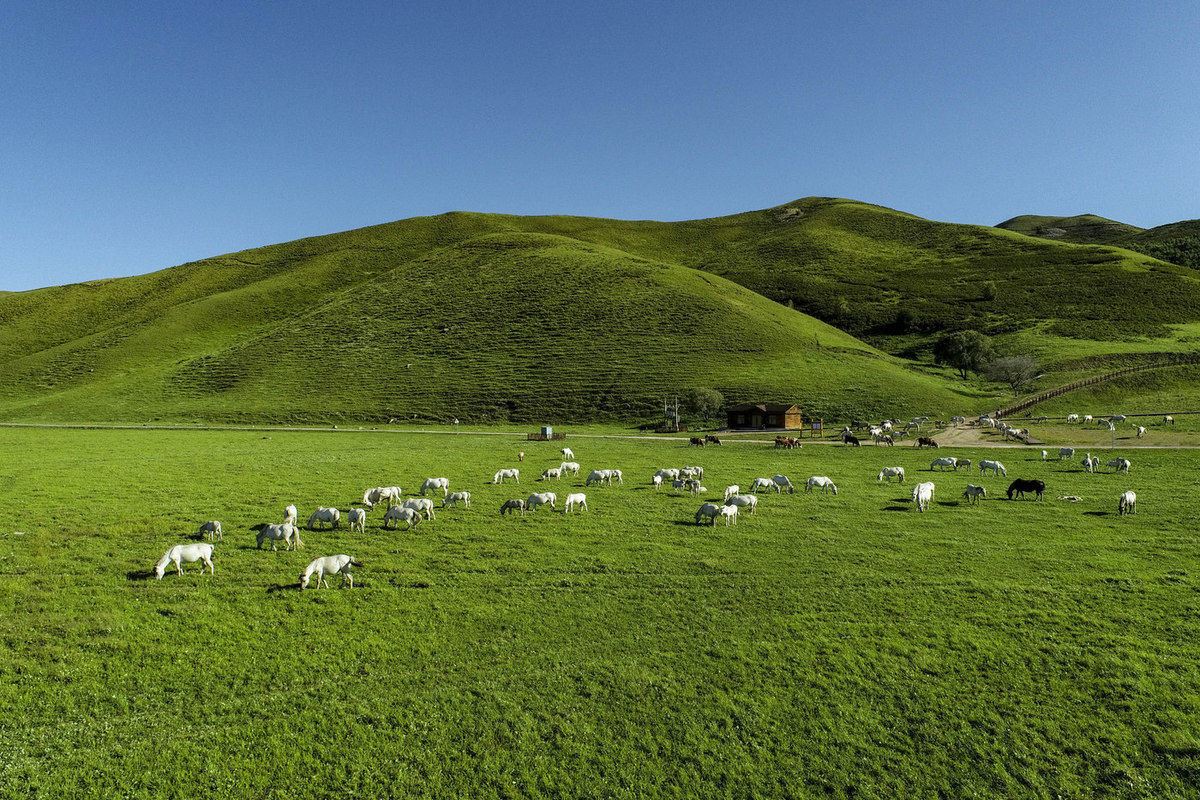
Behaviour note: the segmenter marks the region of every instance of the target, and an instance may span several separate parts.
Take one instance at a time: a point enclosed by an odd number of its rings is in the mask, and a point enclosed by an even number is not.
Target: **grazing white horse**
[[[982,499],[986,498],[986,488],[982,486],[976,486],[971,484],[967,484],[963,496],[964,498],[968,499],[969,504],[977,504]]]
[[[433,502],[431,499],[422,497],[412,497],[404,501],[401,506],[403,508],[409,508],[419,513],[423,513],[426,519],[431,521],[435,519]]]
[[[580,466],[577,462],[569,461],[563,461],[560,465],[559,469],[564,473],[568,471],[573,475],[577,475],[580,470]]]
[[[730,525],[732,519],[732,523],[736,526],[739,508],[736,504],[725,504],[720,507],[720,513],[724,520],[726,526]]]
[[[205,538],[209,538],[213,541],[223,538],[221,523],[216,520],[203,523],[198,530],[198,534]]]
[[[1169,415],[1165,415],[1163,418],[1163,424],[1175,425],[1175,422],[1173,416]]]
[[[732,496],[740,494],[740,487],[737,485],[731,485],[726,487],[725,491],[723,496],[725,500]]]
[[[400,487],[378,487],[365,490],[362,503],[372,509],[376,504],[387,500],[388,506],[392,505],[393,501],[398,501],[402,493]]]
[[[835,497],[838,493],[837,487],[831,479],[825,476],[811,476],[806,483],[806,493],[811,493],[815,487],[820,487],[823,495],[827,489],[831,489]]]
[[[663,483],[663,479],[661,475],[656,474],[652,478],[652,483],[656,491],[660,489]]]
[[[493,480],[493,484],[502,484],[505,479],[511,479],[519,485],[519,469],[512,468],[514,469],[502,469],[495,473]]]
[[[655,474],[656,476],[666,480],[666,479],[675,480],[680,478],[680,470],[673,468],[665,468],[658,470]]]
[[[947,467],[955,468],[957,464],[957,459],[954,457],[942,457],[931,462],[930,471],[931,471],[936,467],[940,467],[943,471]]]
[[[361,533],[365,533],[365,524],[367,517],[367,510],[359,508],[352,508],[347,511],[347,519],[349,526],[351,532],[357,531]]]
[[[726,499],[725,502],[726,505],[734,505],[743,508],[749,508],[749,513],[756,514],[757,505],[758,499],[757,495],[747,494],[742,495],[736,495]]]
[[[1043,461],[1047,460],[1048,456],[1048,451],[1043,449],[1041,452],[1041,460]]]
[[[590,486],[594,483],[597,485],[603,485],[607,481],[611,484],[611,477],[607,474],[608,470],[592,470],[585,481],[585,486]]]
[[[1093,421],[1093,415],[1084,415],[1082,418],[1082,423],[1084,424],[1089,423]]]
[[[1147,429],[1143,426],[1136,426],[1136,436],[1138,439],[1143,438],[1147,431]]]
[[[306,589],[309,584],[311,576],[316,572],[317,578],[317,587],[330,588],[326,576],[332,574],[342,574],[342,579],[339,588],[347,584],[353,589],[353,578],[349,568],[363,566],[360,562],[355,561],[352,556],[342,554],[317,558],[310,563],[300,577],[300,590]]]
[[[702,518],[707,518],[715,526],[716,517],[721,514],[721,507],[711,503],[704,503],[696,513],[695,518],[696,525],[702,524]]]
[[[899,483],[903,483],[905,478],[905,472],[903,467],[895,466],[897,467],[887,467],[880,471],[877,477],[877,481],[882,482],[885,478],[890,483],[891,477],[897,477]]]
[[[785,475],[777,474],[772,477],[777,493],[780,493],[785,487],[790,495],[794,492],[794,487],[789,478]]]
[[[421,516],[420,512],[411,507],[401,506],[394,506],[389,507],[383,518],[383,529],[399,529],[399,522],[403,521],[407,523],[406,531],[416,526],[421,522]]]
[[[609,483],[611,486],[612,479],[616,479],[618,485],[623,485],[623,472],[619,469],[611,469],[605,471],[609,473]]]
[[[282,541],[285,545],[285,550],[296,550],[304,546],[300,539],[298,526],[286,522],[278,525],[268,524],[260,526],[256,538],[256,549],[260,549],[263,541],[270,540],[273,552],[278,550],[277,542]]]
[[[572,450],[568,447],[565,447],[560,450],[563,460],[572,460],[576,457]]]
[[[436,493],[436,490],[442,490],[444,495],[448,494],[448,490],[449,482],[448,478],[441,477],[429,478],[424,481],[420,490],[420,494],[424,496],[427,490]]]
[[[754,493],[760,490],[769,490],[774,489],[778,490],[777,486],[771,478],[755,478],[750,487],[750,492]]]
[[[1118,512],[1120,516],[1136,513],[1135,507],[1136,499],[1136,492],[1129,490],[1122,493],[1119,499],[1118,508]]]
[[[578,507],[582,507],[584,511],[588,510],[586,499],[586,494],[582,493],[572,493],[567,495],[565,500],[564,511],[568,513],[574,510]]]
[[[533,512],[538,507],[542,505],[549,505],[552,510],[556,510],[557,494],[552,492],[546,492],[542,493],[532,493],[526,501],[526,509]]]
[[[510,515],[515,512],[519,512],[521,516],[525,516],[526,504],[524,499],[511,499],[506,501],[502,506],[500,512],[502,516],[506,513]]]
[[[340,518],[340,511],[336,508],[319,507],[310,517],[307,524],[307,529],[314,530],[314,523],[329,524],[335,529],[339,526]]]
[[[1128,473],[1131,463],[1128,459],[1118,458],[1109,461],[1105,463],[1106,468],[1114,469],[1117,472]]]
[[[460,502],[469,510],[471,495],[469,491],[458,491],[460,492],[449,493],[443,500],[442,507],[455,506]]]
[[[169,549],[155,565],[154,570],[157,579],[161,580],[168,564],[173,562],[179,575],[183,574],[181,563],[191,563],[198,560],[202,561],[201,574],[205,566],[209,566],[210,574],[215,574],[212,559],[214,545],[210,543],[192,543],[177,545]]]
[[[979,464],[981,475],[985,475],[990,471],[994,477],[1002,475],[1006,477],[1007,474],[1005,466],[999,461],[985,459],[980,461]]]
[[[559,468],[548,468],[544,470],[540,477],[540,480],[548,480],[552,478],[561,480],[562,472],[561,467]]]
[[[1074,448],[1064,447],[1059,449],[1059,461],[1067,459],[1073,458],[1075,452]]]
[[[1110,420],[1112,422],[1124,422],[1127,420],[1127,416],[1121,414],[1111,415]]]
[[[1100,460],[1098,456],[1092,456],[1088,453],[1082,463],[1085,470],[1089,473],[1093,473],[1100,467]]]
[[[704,474],[704,469],[699,466],[689,466],[679,469],[679,477],[701,479],[702,481]]]
[[[1073,413],[1066,416],[1066,423],[1068,424],[1079,421],[1079,414]]]
[[[700,481],[695,479],[688,479],[683,481],[684,487],[694,496],[706,491],[705,487],[702,486]]]
[[[915,486],[912,493],[912,499],[920,513],[928,509],[933,499],[935,487],[934,482],[922,482]]]
[[[293,503],[284,508],[284,523],[296,524],[297,520],[298,512],[297,508]]]

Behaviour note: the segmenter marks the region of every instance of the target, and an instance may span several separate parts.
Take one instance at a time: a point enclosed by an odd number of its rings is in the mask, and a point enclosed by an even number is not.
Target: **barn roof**
[[[774,404],[744,404],[732,407],[728,411],[735,412],[742,412],[756,410],[766,413],[772,413],[776,414],[785,413],[789,413],[793,411],[799,412],[800,410],[796,405]]]

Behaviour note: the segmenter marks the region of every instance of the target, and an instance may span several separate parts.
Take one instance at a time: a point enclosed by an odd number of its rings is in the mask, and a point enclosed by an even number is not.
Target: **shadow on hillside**
[[[910,511],[914,507],[910,504],[902,506],[897,505],[887,506],[883,508],[884,511],[901,512]]]
[[[156,578],[153,569],[149,570],[134,570],[126,573],[127,579],[131,581],[138,580],[148,580]]]
[[[1115,515],[1115,512],[1105,511],[1085,511],[1084,515],[1100,517],[1112,516]]]

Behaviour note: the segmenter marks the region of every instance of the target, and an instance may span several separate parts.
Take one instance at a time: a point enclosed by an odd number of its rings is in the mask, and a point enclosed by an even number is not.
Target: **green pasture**
[[[558,446],[504,435],[251,431],[104,431],[1,428],[0,488],[7,514],[0,541],[0,795],[15,797],[878,797],[1193,797],[1200,768],[1200,559],[1195,540],[1195,455],[1183,450],[1128,451],[1130,475],[1085,474],[1076,462],[1043,462],[1035,449],[922,450],[809,444],[793,452],[750,440],[699,450],[682,441],[573,436],[566,440],[584,468],[622,468],[625,486],[582,488],[584,475],[547,486],[533,479],[558,460]],[[447,509],[410,532],[381,531],[377,508],[365,534],[306,530],[302,552],[256,550],[250,525],[277,519],[295,501],[303,521],[317,504],[347,509],[368,487],[398,484],[409,494],[425,477],[444,476],[473,494],[472,509]],[[704,465],[707,499],[757,476],[787,473],[801,491],[762,496],[759,512],[734,526],[698,527],[691,521],[701,499],[649,488],[655,468]],[[153,562],[210,518],[223,522],[214,575],[151,576]],[[310,558],[348,552],[364,563],[353,589],[298,591],[297,577]],[[501,501],[544,489],[587,492],[590,511],[572,516],[544,509],[521,519],[498,516]],[[932,458],[947,454],[1004,461],[1009,478],[927,471]],[[1000,500],[1013,477],[1041,478],[1048,486],[1045,502]],[[919,515],[908,500],[911,485],[931,478],[938,487],[932,510]],[[832,477],[840,494],[805,495],[802,481],[812,474]],[[958,497],[967,481],[987,486],[990,499],[971,507]],[[1138,492],[1138,514],[1117,517],[1117,496],[1127,488]],[[521,486],[488,483],[501,465],[521,468]],[[876,482],[880,467],[905,466],[906,486]]]

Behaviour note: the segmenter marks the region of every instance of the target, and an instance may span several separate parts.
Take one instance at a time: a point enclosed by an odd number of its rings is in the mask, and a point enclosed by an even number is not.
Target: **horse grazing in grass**
[[[444,496],[448,493],[449,479],[444,477],[429,478],[424,481],[420,489],[420,493],[423,497],[428,490],[434,493],[439,489],[443,491]]]
[[[300,577],[300,590],[306,589],[313,574],[317,574],[317,587],[330,588],[325,575],[341,573],[342,581],[338,588],[347,584],[353,589],[353,578],[350,571],[350,567],[361,567],[362,563],[354,560],[352,556],[342,554],[318,558],[310,563]]]
[[[502,484],[506,478],[511,479],[519,485],[519,469],[512,468],[514,469],[502,469],[496,472],[493,478],[493,484]]]
[[[912,493],[912,500],[916,505],[917,511],[922,512],[927,511],[934,497],[935,485],[933,482],[922,482],[915,486]]]
[[[967,484],[964,492],[963,497],[968,500],[969,504],[977,504],[982,499],[986,498],[986,487]]]
[[[897,467],[887,467],[880,471],[877,477],[877,481],[881,482],[886,478],[890,484],[891,477],[897,477],[900,483],[903,483],[905,478],[905,472],[903,467],[895,466]]]
[[[155,565],[154,570],[157,579],[161,580],[169,563],[174,563],[179,575],[183,574],[181,563],[191,563],[198,560],[202,561],[201,574],[205,566],[209,566],[210,574],[215,574],[212,559],[214,545],[210,543],[192,543],[190,544],[177,545],[169,549]]]
[[[1009,500],[1013,500],[1015,495],[1018,499],[1023,499],[1025,492],[1032,492],[1036,494],[1036,500],[1043,500],[1043,493],[1045,489],[1045,484],[1042,480],[1030,479],[1016,479],[1010,486],[1007,491],[1007,496]]]
[[[351,532],[357,531],[361,533],[365,533],[365,524],[367,517],[367,510],[360,508],[353,508],[347,511],[347,519],[349,526]]]
[[[689,441],[689,446],[695,446],[704,447],[706,443],[704,438],[696,437],[691,437]]]
[[[716,445],[721,447],[722,443],[721,440],[717,437],[713,435],[706,435],[704,440],[708,443]]]
[[[213,520],[205,523],[200,526],[198,533],[201,537],[210,539],[215,542],[218,539],[223,539],[222,527],[219,521]]]
[[[271,540],[272,550],[278,551],[277,542],[283,541],[285,545],[285,550],[293,550],[303,547],[299,534],[299,529],[293,524],[286,522],[278,525],[270,524],[264,524],[257,527],[256,549],[261,549],[262,542]]]
[[[926,447],[935,449],[939,449],[938,443],[931,437],[918,437],[916,444],[918,449],[922,449]]]
[[[335,529],[339,526],[340,520],[340,511],[336,508],[331,508],[319,507],[310,517],[307,524],[309,530],[314,530],[314,523],[329,524]]]
[[[1120,516],[1136,513],[1135,509],[1136,497],[1136,493],[1131,490],[1127,490],[1120,496],[1118,506],[1118,512]]]

